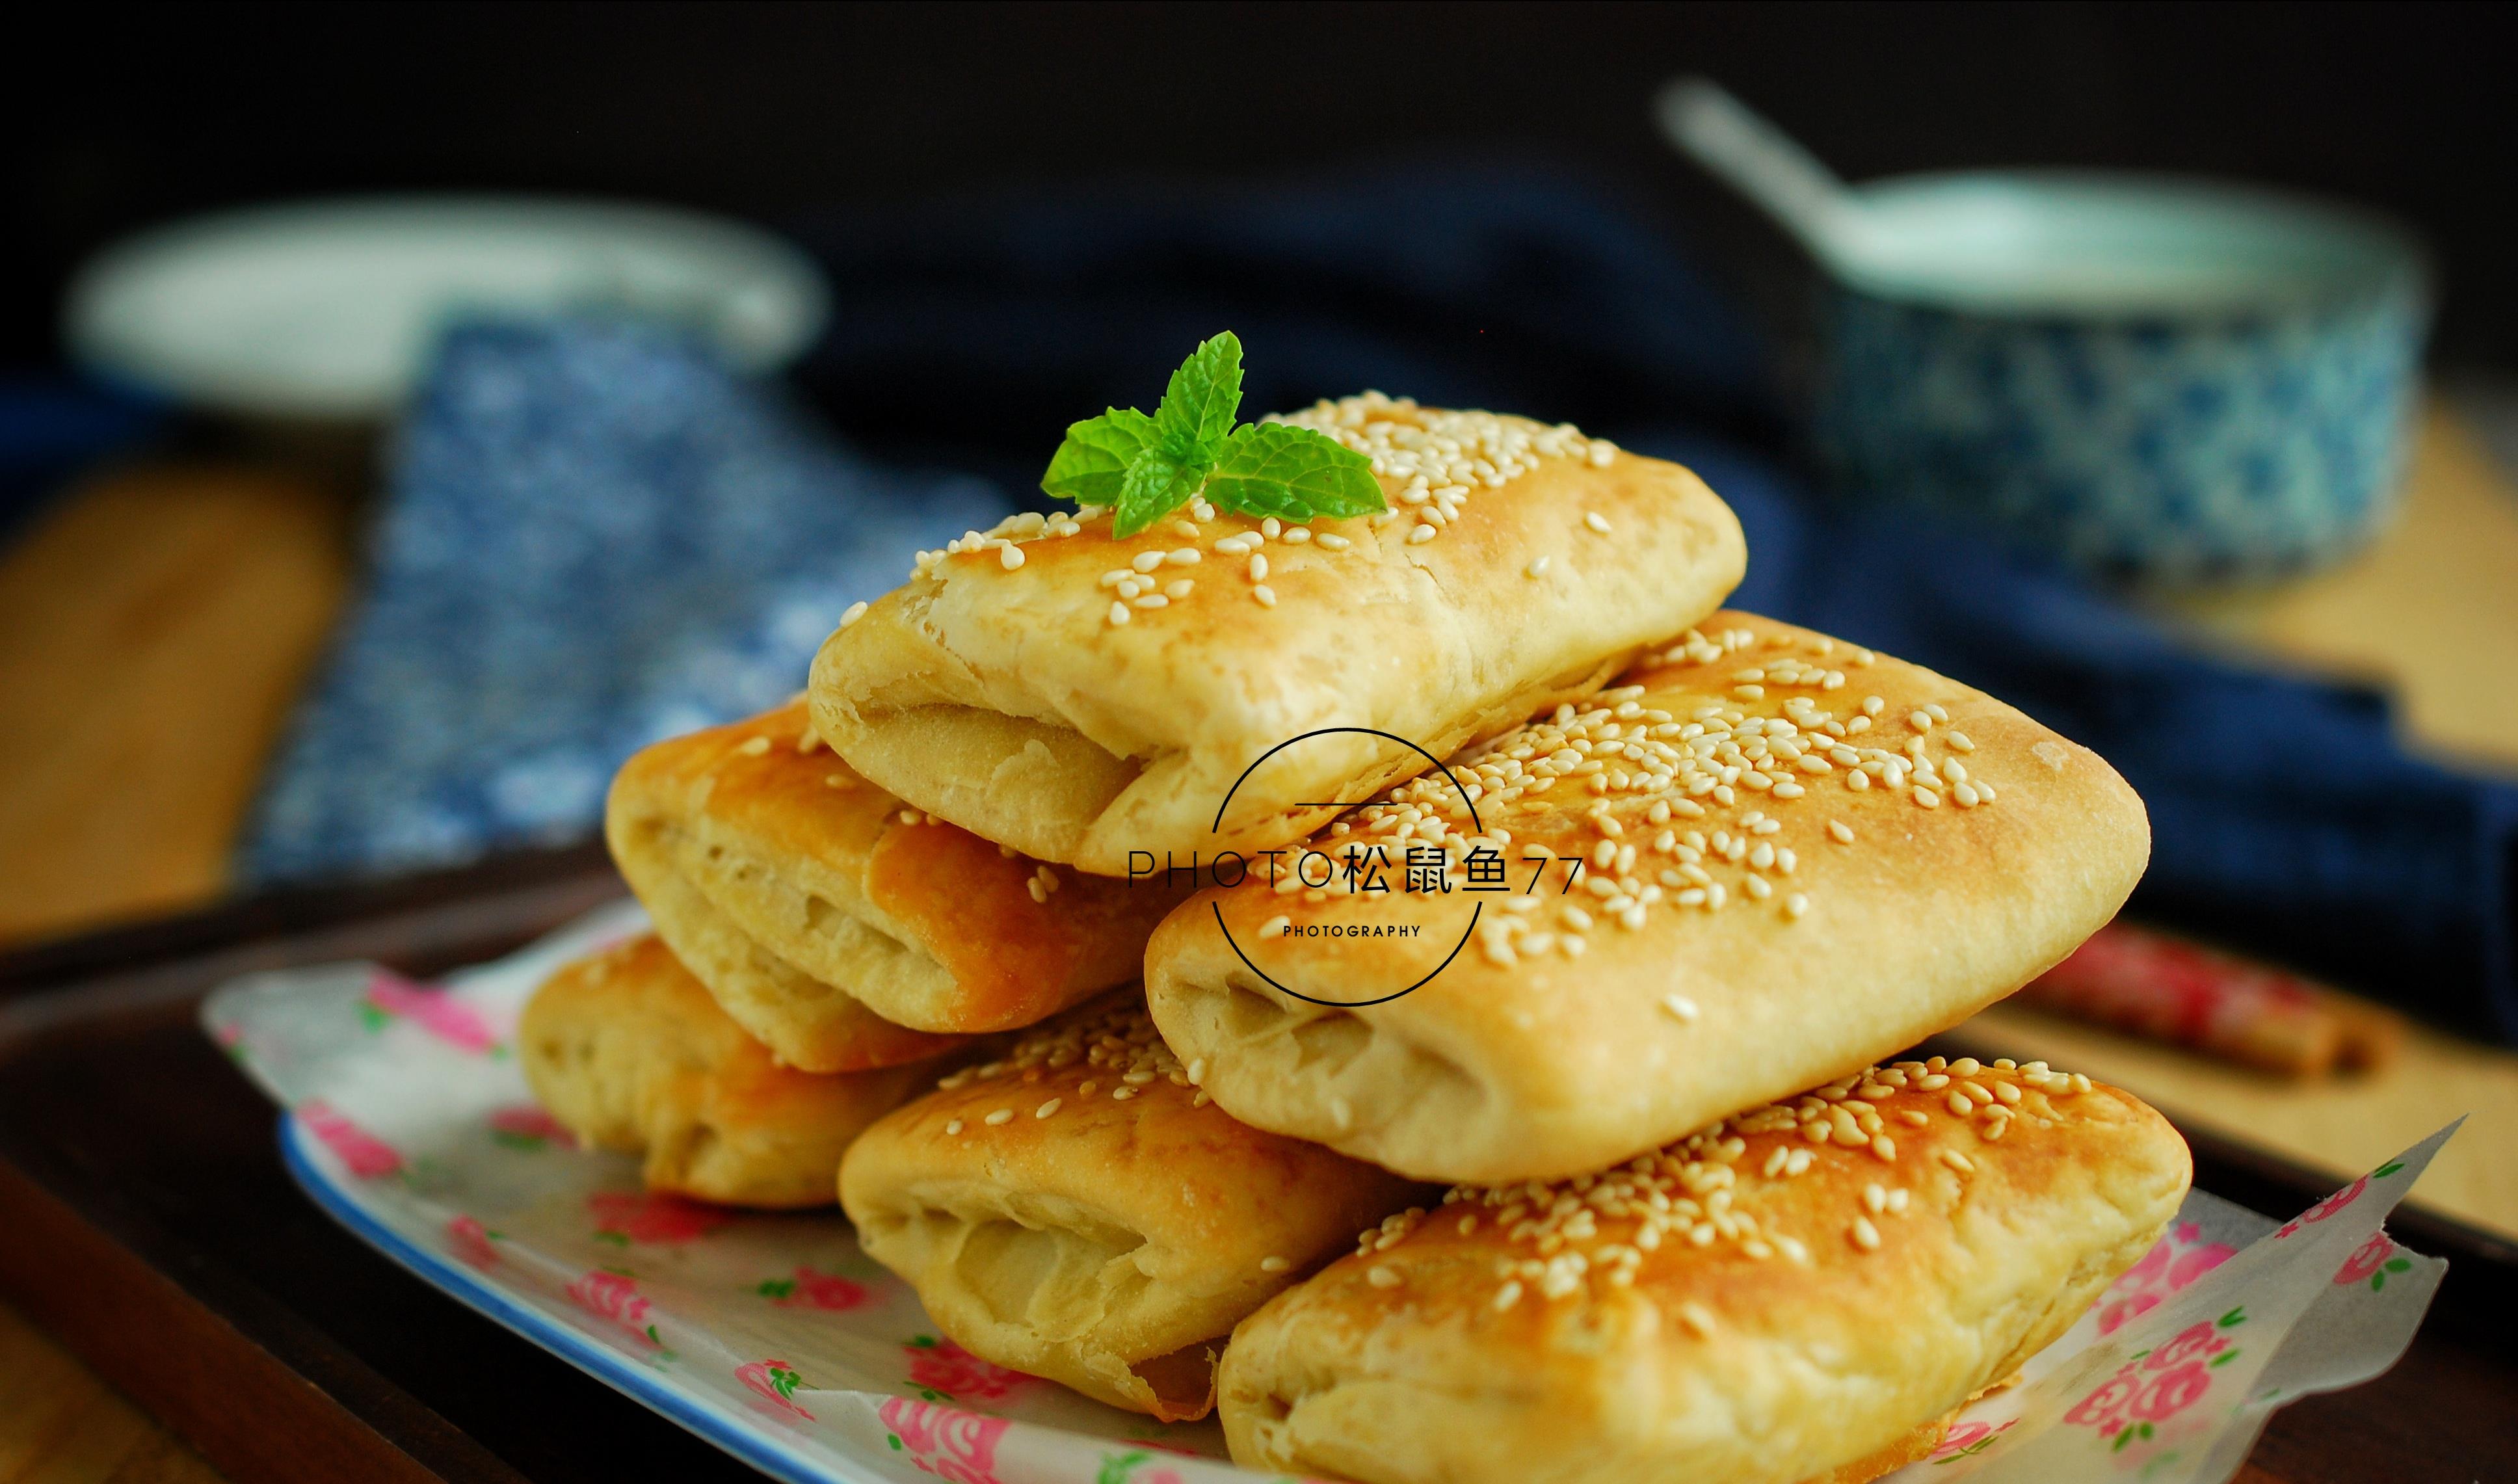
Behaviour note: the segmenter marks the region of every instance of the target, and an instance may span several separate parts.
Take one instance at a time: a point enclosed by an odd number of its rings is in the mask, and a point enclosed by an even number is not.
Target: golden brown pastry
[[[2112,915],[2142,872],[2149,836],[2141,801],[2105,762],[2000,702],[1923,669],[1762,618],[1724,612],[1579,711],[1569,707],[1467,754],[1454,767],[1506,871],[1500,891],[1470,891],[1471,817],[1450,780],[1428,774],[1313,842],[1323,851],[1385,842],[1395,883],[1406,844],[1451,852],[1450,894],[1287,889],[1329,868],[1291,857],[1281,882],[1203,891],[1164,923],[1149,947],[1146,979],[1154,1019],[1179,1054],[1207,1063],[1203,1085],[1237,1118],[1426,1179],[1549,1178],[1620,1160],[1722,1115],[1864,1065],[1962,1020],[2050,967]],[[1394,924],[1421,929],[1415,938],[1324,936]],[[1379,1004],[1358,1005],[1431,975],[1420,988]]]
[[[1547,704],[1591,693],[1646,644],[1702,618],[1740,581],[1746,552],[1736,517],[1690,470],[1525,419],[1436,410],[1366,395],[1282,419],[1320,429],[1373,457],[1390,512],[1289,529],[1194,503],[1127,541],[1113,541],[1108,515],[1022,516],[922,556],[918,574],[835,633],[814,663],[810,692],[818,731],[865,776],[918,807],[1031,854],[1109,876],[1190,853],[1269,849],[1300,838],[1349,802],[1431,765],[1404,743],[1354,732],[1296,744],[1240,777],[1276,746],[1322,727],[1366,727],[1395,734],[1441,757]]]
[[[778,1066],[652,935],[642,937],[559,969],[527,1003],[516,1036],[527,1080],[542,1105],[586,1145],[643,1155],[647,1188],[728,1204],[776,1208],[828,1205],[841,1155],[860,1132],[933,1076],[932,1063],[835,1075],[813,1075]]]
[[[1088,878],[1013,854],[957,827],[932,820],[863,780],[817,742],[801,701],[745,721],[677,737],[641,751],[623,767],[611,791],[606,831],[615,859],[667,940],[735,1018],[789,1065],[810,1071],[845,1070],[933,1055],[950,1044],[940,1036],[1024,1026],[1138,974],[1147,936],[1179,893]]]
[[[1132,989],[1081,1008],[1025,1035],[1003,1059],[948,1076],[937,1090],[884,1118],[854,1147],[840,1175],[841,1200],[867,1251],[909,1283],[940,1329],[973,1353],[998,1364],[1056,1379],[1103,1402],[1171,1419],[1202,1417],[1212,1404],[1214,1360],[1234,1323],[1353,1241],[1354,1232],[1403,1205],[1419,1188],[1318,1147],[1258,1132],[1237,1123],[1204,1098],[1156,1035]]]
[[[1613,1169],[1551,1184],[1454,1190],[1434,1213],[1367,1234],[1364,1248],[1270,1303],[1236,1330],[1221,1372],[1220,1411],[1234,1458],[1248,1467],[1382,1484],[1685,1479],[1701,1484],[1775,1484],[1868,1477],[1924,1450],[1948,1414],[2059,1336],[2114,1276],[2143,1255],[2178,1208],[2192,1172],[2187,1149],[2167,1121],[2128,1094],[2043,1067],[1932,1060],[1860,1072],[1792,1102],[1755,1110]]]

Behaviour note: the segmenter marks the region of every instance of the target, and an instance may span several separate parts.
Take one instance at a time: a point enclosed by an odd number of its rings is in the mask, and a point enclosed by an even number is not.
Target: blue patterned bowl
[[[1813,430],[1819,456],[1848,495],[1916,504],[1978,522],[2107,576],[2158,586],[2267,579],[2334,560],[2371,536],[2389,516],[2403,462],[2430,301],[2422,254],[2410,237],[2379,219],[2269,192],[2139,177],[2019,172],[1899,178],[1861,188],[1873,228],[1865,250],[1829,290]]]

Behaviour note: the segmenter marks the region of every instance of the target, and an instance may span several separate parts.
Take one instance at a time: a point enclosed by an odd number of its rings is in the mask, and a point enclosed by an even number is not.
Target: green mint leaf
[[[1319,432],[1277,422],[1242,426],[1232,434],[1219,467],[1206,486],[1205,495],[1218,507],[1260,518],[1272,515],[1290,521],[1350,517],[1383,511],[1388,505],[1368,458]]]
[[[1122,539],[1135,535],[1187,502],[1198,492],[1198,476],[1167,458],[1163,454],[1150,449],[1143,453],[1129,465],[1115,500],[1113,537]]]
[[[1054,497],[1073,500],[1080,504],[1116,505],[1127,469],[1138,456],[1155,441],[1153,418],[1134,410],[1110,409],[1102,415],[1072,424],[1040,483],[1044,492]]]
[[[1228,330],[1202,342],[1172,375],[1152,419],[1159,451],[1170,462],[1199,477],[1215,467],[1232,432],[1241,397],[1241,348],[1237,336]]]

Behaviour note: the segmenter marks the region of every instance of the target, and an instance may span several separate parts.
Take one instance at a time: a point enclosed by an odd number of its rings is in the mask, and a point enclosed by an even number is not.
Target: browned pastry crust
[[[1232,1120],[1194,1089],[1129,990],[1079,1009],[1026,1035],[1000,1060],[948,1076],[938,1089],[884,1118],[853,1149],[841,1173],[841,1200],[867,1251],[911,1284],[940,1328],[975,1355],[1060,1381],[1101,1401],[1169,1419],[1202,1417],[1212,1404],[1214,1358],[1235,1323],[1422,1189],[1316,1146],[1257,1132]]]
[[[660,742],[631,758],[613,784],[606,825],[614,856],[669,942],[735,1018],[790,1065],[815,1072],[851,1069],[935,1055],[953,1036],[1024,1026],[1138,973],[1146,937],[1179,893],[1094,879],[1010,853],[957,827],[931,820],[865,781],[817,742],[801,700],[755,719]]]
[[[934,1074],[928,1064],[826,1076],[779,1067],[653,936],[642,937],[557,970],[526,1005],[517,1039],[527,1079],[544,1108],[585,1144],[644,1156],[643,1176],[648,1188],[734,1205],[781,1208],[828,1205],[840,1157],[856,1135]]]
[[[1181,1055],[1207,1063],[1203,1084],[1235,1116],[1422,1178],[1495,1180],[1559,1176],[1631,1157],[1725,1113],[1842,1073],[1957,1023],[2051,966],[2113,914],[2143,870],[2149,837],[2141,801],[2104,761],[1999,701],[1921,668],[1766,619],[1727,611],[1628,675],[1585,712],[1567,708],[1454,760],[1489,840],[1510,863],[1505,891],[1472,895],[1461,861],[1474,837],[1460,795],[1439,774],[1412,781],[1313,842],[1322,851],[1386,842],[1396,883],[1403,848],[1436,837],[1453,857],[1452,895],[1278,891],[1262,877],[1194,897],[1155,933],[1145,967],[1155,1021]],[[1419,926],[1416,938],[1325,937],[1361,925]],[[1475,901],[1485,903],[1475,937],[1444,967]],[[1359,1005],[1437,970],[1424,986],[1383,1004]]]
[[[1431,1214],[1394,1219],[1314,1279],[1278,1297],[1237,1329],[1221,1372],[1219,1407],[1235,1460],[1248,1466],[1377,1484],[1465,1484],[1664,1478],[1729,1484],[1857,1478],[1911,1450],[1933,1424],[2060,1335],[2112,1278],[2144,1253],[2178,1208],[2192,1172],[2185,1145],[2162,1117],[2128,1094],[2043,1067],[1933,1061],[1870,1069],[1793,1101],[1749,1112],[1622,1166],[1555,1184],[1455,1188]]]
[[[966,540],[833,635],[813,664],[810,694],[819,732],[867,777],[919,807],[1036,856],[1124,876],[1134,851],[1150,859],[1281,847],[1324,823],[1335,808],[1431,765],[1412,748],[1352,732],[1291,746],[1240,777],[1275,747],[1322,727],[1378,728],[1441,756],[1557,701],[1593,692],[1643,646],[1709,613],[1742,577],[1746,551],[1735,516],[1691,471],[1528,421],[1357,400],[1347,434],[1359,442],[1449,418],[1482,419],[1494,438],[1561,452],[1498,459],[1517,472],[1494,488],[1447,485],[1432,499],[1384,458],[1393,517],[1323,521],[1295,533],[1194,505],[1128,540],[1113,540],[1107,515],[1044,525],[1038,517]],[[1129,602],[1116,595],[1142,563],[1156,589]]]

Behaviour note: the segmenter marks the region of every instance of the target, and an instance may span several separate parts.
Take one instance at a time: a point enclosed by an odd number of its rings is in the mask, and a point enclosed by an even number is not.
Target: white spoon
[[[1857,278],[1879,262],[1882,232],[1865,203],[1839,177],[1791,137],[1710,79],[1691,75],[1666,84],[1655,97],[1654,115],[1668,142],[1738,190],[1793,235],[1838,278]]]

